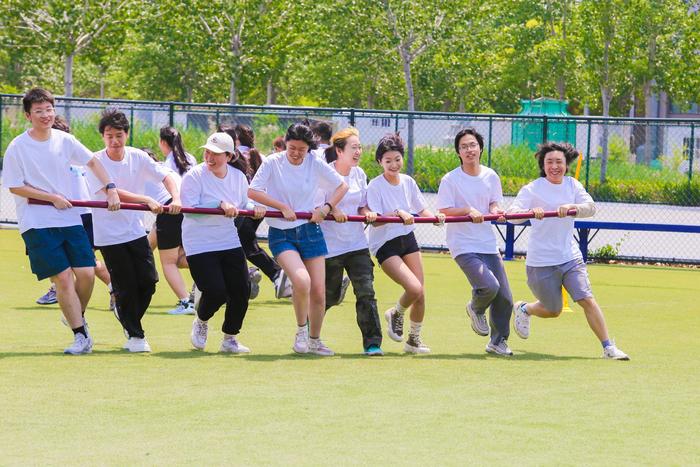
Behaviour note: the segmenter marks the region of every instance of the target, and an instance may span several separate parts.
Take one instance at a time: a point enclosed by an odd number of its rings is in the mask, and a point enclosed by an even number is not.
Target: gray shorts
[[[561,286],[563,286],[575,302],[587,298],[593,297],[592,291],[585,264],[582,259],[576,259],[560,265],[539,267],[526,266],[527,283],[531,291],[544,307],[553,312],[560,312],[563,306]]]

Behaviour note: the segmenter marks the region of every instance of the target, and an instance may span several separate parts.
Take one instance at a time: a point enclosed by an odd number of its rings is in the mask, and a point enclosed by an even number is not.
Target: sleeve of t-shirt
[[[498,203],[500,206],[503,202],[502,187],[500,177],[496,173],[492,173],[490,178],[491,178],[490,188],[491,190],[489,204],[494,203]]]
[[[66,135],[69,137],[70,145],[70,159],[72,164],[77,165],[83,166],[87,164],[93,157],[93,152],[86,147],[72,135]]]
[[[19,188],[25,186],[25,176],[17,155],[14,150],[14,145],[10,145],[7,150],[3,159],[2,182],[2,186],[6,188]]]
[[[414,213],[418,213],[426,209],[427,205],[425,199],[419,189],[417,184],[413,178],[407,177],[407,180],[409,180],[408,186],[409,190],[409,199],[411,211]]]
[[[320,188],[329,192],[333,192],[343,181],[341,177],[334,168],[333,168],[323,160],[317,157],[313,158],[314,170],[318,177]]]
[[[444,176],[441,180],[438,190],[437,197],[437,208],[440,209],[451,208],[455,207],[455,201],[454,190],[451,182],[448,176]]]
[[[250,188],[257,191],[266,192],[269,179],[271,175],[273,159],[271,158],[266,158],[263,162],[256,173],[252,180],[251,179]]]
[[[239,209],[247,209],[248,199],[247,191],[249,187],[247,179],[243,173],[237,170],[236,169],[237,175],[237,198],[238,202],[236,206]]]
[[[367,205],[370,211],[376,212],[383,215],[383,205],[381,201],[381,197],[379,188],[377,182],[369,182],[366,194],[367,200]]]
[[[182,206],[189,207],[195,207],[199,204],[201,189],[201,180],[191,171],[185,174],[182,180],[180,191],[180,194]]]
[[[358,183],[360,187],[361,193],[362,195],[360,203],[360,207],[363,207],[367,205],[367,179],[366,175],[362,169],[358,167]]]
[[[572,178],[574,193],[574,204],[593,203],[594,201],[590,194],[586,191],[582,184],[577,180]]]
[[[152,181],[156,183],[161,182],[166,178],[166,176],[172,172],[169,168],[162,164],[155,162],[152,158],[142,151],[136,152],[141,168],[140,172],[145,176],[148,181]]]

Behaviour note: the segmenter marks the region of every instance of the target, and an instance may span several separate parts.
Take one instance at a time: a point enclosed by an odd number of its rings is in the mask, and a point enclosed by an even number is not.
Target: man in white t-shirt
[[[109,211],[119,210],[119,197],[116,189],[100,161],[72,135],[51,128],[55,120],[54,97],[47,90],[36,88],[26,93],[23,99],[24,112],[32,127],[14,139],[9,145],[5,154],[2,183],[14,195],[17,209],[19,229],[26,246],[32,270],[39,280],[50,278],[55,285],[60,308],[74,335],[74,343],[65,349],[65,353],[75,355],[92,352],[92,340],[86,328],[83,316],[91,295],[94,283],[95,257],[78,211],[72,208],[69,198],[74,190],[70,172],[70,165],[85,165],[97,181],[98,189],[105,194]],[[28,203],[29,197],[49,202],[53,205],[37,205]]]
[[[158,278],[152,251],[148,243],[142,213],[138,211],[122,211],[118,213],[111,213],[96,209],[93,213],[94,244],[99,247],[111,276],[116,303],[117,317],[129,337],[123,348],[131,352],[150,352],[150,346],[146,340],[141,320],[150,303]],[[155,162],[149,155],[138,149],[126,146],[130,124],[123,112],[111,109],[104,112],[99,124],[99,129],[106,147],[95,154],[119,188],[119,196],[125,202],[143,203],[155,214],[163,213],[163,205],[149,196],[143,195],[147,182],[162,183],[172,198],[168,213],[174,215],[179,213],[181,204],[176,175],[168,168]],[[99,185],[94,177],[88,176],[90,192],[100,197]]]

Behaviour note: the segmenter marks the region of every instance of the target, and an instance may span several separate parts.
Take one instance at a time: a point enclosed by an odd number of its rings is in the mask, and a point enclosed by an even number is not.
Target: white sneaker
[[[74,341],[72,345],[64,350],[64,354],[75,355],[87,354],[92,352],[93,343],[91,338],[85,336],[81,333],[76,333],[74,336]]]
[[[394,306],[386,311],[384,315],[387,322],[387,333],[389,337],[393,340],[400,343],[403,339],[403,315],[398,312]]]
[[[489,336],[490,328],[485,313],[479,314],[473,311],[471,303],[467,303],[466,308],[467,313],[470,319],[472,328],[475,333],[481,336]]]
[[[167,314],[174,315],[188,315],[186,314],[195,315],[194,304],[187,299],[180,300],[177,304],[176,307],[168,311]]]
[[[204,350],[207,341],[208,331],[208,322],[202,321],[197,317],[193,321],[191,333],[191,342],[194,348],[200,350]]]
[[[280,270],[277,276],[274,281],[275,289],[275,297],[278,299],[291,297],[292,293],[292,288],[291,283],[288,278],[284,270]]]
[[[295,338],[295,342],[293,346],[293,351],[300,354],[305,354],[309,352],[309,340],[308,327],[304,326],[304,327],[298,329]]]
[[[192,291],[193,298],[192,302],[195,310],[199,309],[198,308],[199,303],[201,299],[202,293],[194,283],[193,286],[193,293]]]
[[[151,352],[151,348],[149,344],[145,338],[130,337],[126,342],[123,347],[125,349],[133,353],[142,353]]]
[[[626,361],[630,360],[629,356],[622,351],[616,347],[614,341],[612,344],[604,348],[603,357],[605,359],[623,360]]]
[[[249,275],[249,280],[251,289],[249,298],[250,300],[255,299],[259,294],[260,288],[259,284],[262,278],[262,275],[259,269],[255,267],[249,267],[248,271]]]
[[[421,354],[427,354],[431,352],[430,348],[425,345],[421,340],[420,336],[409,335],[409,336],[404,346],[404,351],[408,353]]]
[[[524,312],[521,307],[527,302],[519,301],[514,304],[513,311],[513,326],[514,330],[519,337],[523,339],[528,339],[530,332],[530,315]]]
[[[345,275],[344,275],[341,282],[340,292],[339,299],[337,304],[339,305],[343,302],[351,281],[349,277]]]
[[[504,356],[512,356],[513,354],[512,350],[509,348],[505,339],[501,339],[501,340],[498,344],[494,344],[490,341],[486,346],[485,352]]]
[[[223,353],[249,353],[250,349],[237,341],[236,336],[232,335],[225,335],[222,341],[221,346],[219,351]]]
[[[320,338],[316,339],[309,339],[308,352],[316,355],[323,356],[333,356],[334,352],[324,344]]]

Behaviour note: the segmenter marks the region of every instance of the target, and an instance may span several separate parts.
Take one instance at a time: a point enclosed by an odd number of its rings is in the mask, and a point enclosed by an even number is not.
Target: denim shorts
[[[271,252],[276,257],[283,252],[287,250],[292,250],[297,251],[302,259],[309,259],[321,256],[325,256],[328,252],[326,243],[321,229],[318,224],[309,222],[296,227],[284,230],[270,227],[268,233],[268,241]]]
[[[32,272],[41,280],[56,275],[70,267],[95,267],[95,257],[86,232],[82,225],[75,226],[33,229],[32,228],[21,234],[26,245]]]

